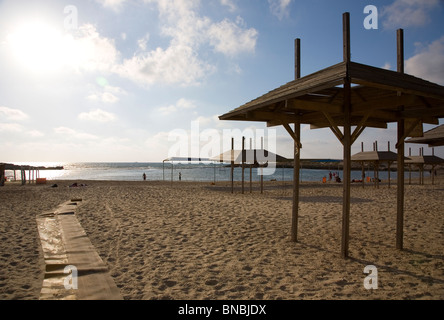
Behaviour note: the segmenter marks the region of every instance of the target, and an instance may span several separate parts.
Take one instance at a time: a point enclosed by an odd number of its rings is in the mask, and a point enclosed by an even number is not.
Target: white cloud
[[[90,24],[87,24],[80,27],[77,34],[70,41],[71,45],[70,58],[71,63],[74,68],[80,71],[112,71],[114,67],[118,62],[121,55],[116,48],[114,40],[102,37],[96,29],[96,27]]]
[[[23,127],[19,124],[15,123],[0,123],[0,132],[9,132],[16,133],[21,132],[23,131]]]
[[[242,21],[239,17],[238,19],[238,23],[225,19],[218,23],[212,24],[208,32],[210,42],[214,47],[217,52],[220,52],[228,56],[234,56],[243,52],[254,52],[258,34],[257,30],[251,28],[247,30],[243,29],[241,25]]]
[[[100,101],[106,103],[112,104],[116,103],[120,100],[118,96],[116,95],[122,95],[126,94],[126,91],[118,87],[111,86],[107,85],[106,85],[102,87],[103,91],[103,92],[96,91],[93,93],[87,96],[87,99],[94,101]]]
[[[275,15],[279,20],[285,19],[283,18],[288,17],[289,13],[289,8],[288,8],[291,3],[291,0],[268,0],[269,6],[270,6],[270,10],[274,16]]]
[[[36,137],[35,138],[44,136],[45,135],[41,132],[37,130],[29,130],[31,131],[27,131],[27,134],[32,137]]]
[[[396,0],[393,4],[383,7],[381,11],[381,17],[384,19],[383,24],[385,28],[394,29],[398,28],[415,27],[426,25],[430,20],[429,15],[433,9],[437,8],[440,4],[439,0]]]
[[[382,67],[382,69],[391,70],[391,64],[388,62],[386,62]]]
[[[167,106],[165,107],[160,107],[159,110],[162,115],[168,115],[172,114],[181,110],[189,110],[194,109],[197,107],[196,106],[193,101],[192,101],[182,98],[177,101],[176,104]]]
[[[220,1],[223,6],[227,6],[228,7],[230,12],[233,12],[237,10],[237,6],[236,5],[233,1],[234,0],[220,0]]]
[[[405,61],[405,72],[423,79],[443,85],[444,85],[444,35],[441,38],[435,41],[428,46],[421,50],[422,51]]]
[[[102,101],[108,103],[115,103],[119,101],[119,98],[112,94],[113,93],[108,92],[104,92],[102,96]]]
[[[106,8],[108,8],[117,12],[121,9],[123,5],[127,0],[97,0],[97,2],[98,2],[104,6]]]
[[[106,122],[111,122],[116,120],[117,119],[116,115],[113,114],[99,109],[95,110],[94,110],[87,113],[83,113],[79,114],[78,118],[82,120],[92,121],[105,123]]]
[[[76,130],[66,127],[59,127],[54,129],[54,133],[58,134],[56,135],[61,135],[66,138],[73,138],[81,140],[96,140],[98,137],[94,135],[86,133],[81,132],[77,132]]]
[[[198,84],[201,79],[208,74],[213,73],[215,69],[204,61],[201,61],[191,47],[180,45],[172,45],[165,50],[161,48],[152,51],[137,55],[124,61],[116,70],[119,75],[142,85],[151,85],[156,83],[177,84],[186,86]]]
[[[0,116],[3,117],[4,117],[9,120],[15,121],[19,121],[26,120],[28,117],[28,115],[21,111],[21,110],[9,108],[2,106],[0,106]]]
[[[210,18],[200,15],[198,10],[200,1],[196,0],[185,1],[179,0],[145,0],[146,3],[154,4],[158,10],[161,23],[161,35],[171,38],[168,48],[159,48],[148,50],[147,38],[139,39],[138,44],[140,51],[131,58],[125,60],[115,71],[122,76],[144,85],[151,85],[155,83],[178,84],[186,86],[199,84],[206,76],[215,72],[216,67],[200,55],[200,49],[206,45],[213,46],[216,51],[231,57],[244,52],[254,52],[258,32],[252,28],[248,29],[244,27],[242,19],[238,18],[235,22],[226,19],[218,23],[213,22]],[[224,1],[224,6],[230,3]]]

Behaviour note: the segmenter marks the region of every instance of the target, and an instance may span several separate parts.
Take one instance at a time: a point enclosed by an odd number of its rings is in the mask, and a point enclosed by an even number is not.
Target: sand
[[[396,209],[396,185],[389,189],[385,183],[378,189],[353,184],[350,223],[350,258],[342,259],[340,255],[342,203],[342,185],[336,184],[302,183],[300,194],[299,243],[290,242],[291,185],[280,182],[267,182],[265,193],[261,196],[257,184],[253,193],[241,194],[239,186],[232,195],[228,183],[194,183],[134,182],[80,181],[87,187],[69,188],[70,181],[51,182],[46,185],[21,185],[10,183],[0,189],[0,300],[18,299],[29,300],[39,299],[44,273],[44,264],[36,223],[36,214],[48,211],[73,198],[83,198],[83,204],[78,208],[77,217],[110,272],[124,299],[131,300],[173,299],[178,300],[218,300],[257,299],[270,300],[333,299],[338,300],[359,299],[444,299],[444,178],[440,176],[435,185],[406,185],[405,200],[405,226],[404,251],[395,249]],[[378,271],[378,288],[369,290],[364,287],[366,265],[375,265]],[[51,183],[58,183],[58,188],[50,188]]]

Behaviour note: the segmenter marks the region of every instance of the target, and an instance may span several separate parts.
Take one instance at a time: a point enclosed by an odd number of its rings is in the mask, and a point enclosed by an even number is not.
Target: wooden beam
[[[389,128],[386,122],[382,120],[379,121],[375,119],[370,119],[366,121],[365,126],[368,127],[385,129]],[[329,128],[332,125],[327,121],[313,121],[311,122],[310,123],[310,128],[313,129]],[[351,121],[352,126],[356,126],[360,123],[359,122],[354,116]],[[337,126],[340,127],[344,125],[344,121],[342,117],[341,122],[342,123],[337,123]],[[301,121],[301,123],[306,123],[303,121]],[[335,121],[338,122],[337,118]]]
[[[300,121],[296,121],[294,125],[294,137],[296,138],[294,141],[294,161],[293,165],[294,169],[293,176],[293,195],[292,216],[291,239],[292,242],[297,242],[298,238],[298,224],[299,202],[299,179],[300,157],[300,150],[302,146],[300,141],[301,133],[301,125]],[[295,79],[299,79],[301,75],[301,56],[300,39],[296,39],[295,44]],[[291,132],[291,128],[286,124],[286,130]]]
[[[368,119],[372,113],[371,111],[364,116],[352,134],[351,139],[352,143],[352,145],[364,130],[365,128],[365,124]]]
[[[299,198],[299,179],[300,175],[299,171],[300,165],[300,148],[301,145],[300,140],[294,141],[294,161],[293,184],[293,198],[292,217],[291,242],[297,242],[298,238],[298,220]],[[294,131],[297,137],[300,137],[300,130],[301,126],[300,123],[295,123],[295,127]]]
[[[403,105],[407,105],[415,103],[417,101],[417,97],[413,95],[403,95],[401,96],[394,95],[381,98],[377,98],[365,101],[366,102],[357,102],[353,103],[352,108],[352,114],[366,112],[369,110],[392,109],[394,113],[397,107]]]
[[[231,145],[231,193],[234,193],[234,138],[232,138]]]
[[[301,78],[301,54],[300,39],[298,38],[296,39],[295,40],[295,78],[296,80]]]
[[[323,110],[327,110],[332,113],[342,113],[342,106],[338,104],[334,104],[326,102],[320,102],[316,101],[304,100],[302,96],[298,98],[290,99],[288,103],[288,108],[295,109],[297,109],[309,111],[317,111],[322,112]]]
[[[400,145],[405,143],[404,142],[405,140],[414,129],[421,123],[421,119],[413,119],[413,120],[407,129],[406,131],[404,127],[405,123],[405,119],[403,117],[402,119],[402,126],[404,131],[402,135],[399,135],[398,133],[398,140],[396,146],[396,148],[399,148]],[[398,123],[399,125],[399,120]]]
[[[300,148],[302,148],[302,144],[300,142],[300,137],[298,133],[292,130],[288,122],[284,122],[286,123],[282,123],[282,124],[286,130],[290,135],[293,139],[296,144],[297,142],[297,147]]]
[[[245,120],[250,121],[258,121],[262,122],[271,121],[283,121],[291,123],[299,120],[299,117],[295,114],[281,112],[261,111],[251,111],[246,113],[246,117]]]
[[[348,252],[349,248],[349,225],[350,207],[351,167],[351,147],[352,143],[351,138],[351,87],[350,78],[347,76],[344,80],[344,130],[342,142],[344,154],[343,179],[343,203],[342,226],[341,254],[343,258],[347,258],[349,254]],[[349,13],[344,13],[343,18],[343,35],[344,57],[344,62],[349,63],[350,61],[350,18]]]
[[[330,115],[329,113],[324,111],[323,113],[325,117],[329,123],[330,124],[330,128],[332,131],[341,142],[342,142],[344,137],[342,133],[336,124],[334,120]]]
[[[397,127],[398,141],[396,146],[397,150],[397,214],[396,237],[396,247],[399,251],[403,249],[403,239],[404,217],[404,167],[405,145],[404,141],[406,136],[404,125],[404,118],[399,118]],[[397,32],[397,69],[399,73],[404,73],[404,43],[403,30],[399,29]],[[403,107],[401,107],[401,111],[403,111]]]

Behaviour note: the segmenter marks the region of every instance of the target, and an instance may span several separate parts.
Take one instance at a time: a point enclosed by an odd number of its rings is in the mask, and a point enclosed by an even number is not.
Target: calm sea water
[[[216,181],[230,181],[230,168],[220,164],[214,165],[213,163],[205,164],[174,163],[174,166],[170,163],[61,163],[20,163],[38,166],[63,166],[65,170],[44,170],[40,171],[40,177],[50,180],[104,180],[127,181],[142,181],[144,172],[148,181],[172,180],[177,181],[180,173],[183,181],[207,181],[211,182]],[[264,169],[264,180],[292,181],[293,177],[293,168]],[[302,168],[300,174],[302,181],[322,181],[322,177],[328,177],[330,170],[322,170],[306,169]],[[252,181],[260,181],[260,169],[252,168]],[[234,176],[236,181],[242,180],[242,172],[241,168],[235,168]],[[361,179],[361,171],[352,171],[351,179]],[[385,170],[378,173],[381,180],[387,179],[388,174]],[[250,169],[246,167],[244,175],[246,181],[250,180]],[[366,171],[366,176],[373,177],[373,170],[371,169]],[[7,171],[6,174],[11,180],[15,174],[11,171]],[[331,172],[339,172],[339,175],[342,179],[342,171],[332,168]],[[390,172],[391,179],[396,179],[396,172]],[[20,180],[20,172],[16,171],[16,178]],[[417,173],[413,172],[412,177],[418,177]],[[408,171],[405,176],[408,177]]]

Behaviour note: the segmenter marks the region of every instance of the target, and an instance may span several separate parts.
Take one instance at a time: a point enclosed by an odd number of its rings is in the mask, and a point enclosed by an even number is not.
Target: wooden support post
[[[0,164],[0,186],[4,186],[5,180],[6,180],[5,177],[5,166],[4,164]]]
[[[234,193],[234,138],[232,138],[231,149],[231,193]]]
[[[293,199],[292,216],[291,239],[292,242],[298,242],[298,219],[299,197],[299,181],[300,171],[299,173],[300,165],[300,146],[301,148],[300,138],[301,126],[299,121],[294,124],[294,134],[296,138],[294,141],[294,152],[293,175]],[[295,39],[295,79],[299,79],[301,76],[301,52],[300,39]]]
[[[403,239],[404,217],[404,165],[405,145],[404,141],[405,137],[405,122],[403,118],[398,119],[397,132],[398,132],[397,155],[397,215],[396,238],[396,247],[399,251],[403,249]],[[403,30],[399,29],[397,32],[397,71],[400,73],[404,73],[404,41]],[[404,110],[402,106],[400,111]]]
[[[248,160],[250,161],[250,169],[249,167],[250,171],[250,193],[252,193],[252,168],[254,161],[255,157],[253,148],[252,147],[252,138],[250,138],[250,152],[252,153],[253,159]]]
[[[343,205],[342,228],[342,249],[341,253],[343,258],[348,258],[349,236],[349,224],[350,208],[351,168],[351,127],[350,106],[351,108],[350,99],[350,84],[347,80],[344,86],[345,91],[344,108],[345,112],[344,117],[344,133],[343,146],[344,156],[343,179]]]
[[[245,166],[244,168],[245,160],[245,137],[242,137],[242,156],[241,154],[242,160],[241,160],[242,162],[241,164],[242,168],[242,194],[244,194],[244,174]]]
[[[343,176],[343,203],[342,226],[341,254],[343,258],[348,258],[349,242],[349,227],[350,207],[351,167],[351,90],[351,82],[347,71],[344,81],[344,125],[343,142],[342,140],[344,157]],[[344,61],[348,66],[351,60],[350,39],[350,14],[347,12],[343,14],[343,55]]]
[[[361,171],[362,169],[361,175],[362,183],[362,187],[365,188],[365,163],[363,160],[361,164],[362,166]],[[361,152],[364,152],[364,142],[361,142]]]
[[[388,161],[388,188],[391,188],[391,161]],[[390,153],[390,141],[388,141],[388,150]]]
[[[300,171],[299,173],[300,165],[300,147],[299,149],[300,141],[300,137],[301,127],[300,122],[296,122],[294,126],[294,130],[298,140],[294,142],[294,146],[293,183],[293,202],[292,217],[292,221],[291,242],[297,242],[298,238],[298,219],[299,197],[299,187]]]
[[[409,166],[409,185],[411,185],[411,164],[407,165]],[[409,157],[411,157],[411,148],[409,148]]]
[[[261,182],[261,194],[263,194],[263,165],[262,163],[260,170],[261,168],[261,178],[260,176]],[[265,152],[263,151],[264,149],[263,136],[262,138],[261,136],[261,152]]]

